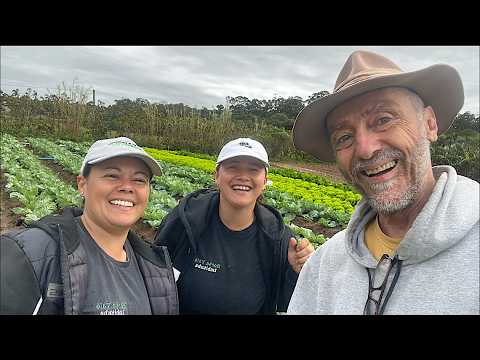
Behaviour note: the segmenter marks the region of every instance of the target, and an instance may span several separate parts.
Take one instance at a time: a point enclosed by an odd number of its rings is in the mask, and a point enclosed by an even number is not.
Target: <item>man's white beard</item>
[[[368,204],[379,213],[390,214],[398,212],[405,209],[414,203],[414,202],[418,197],[421,190],[426,173],[430,163],[430,142],[424,137],[418,144],[414,150],[411,161],[416,164],[414,183],[409,185],[405,192],[396,197],[391,197],[391,192],[394,191],[395,182],[395,178],[384,183],[376,184],[370,184],[370,188],[378,194],[374,194],[366,195],[363,190],[360,189],[363,195],[367,197]]]

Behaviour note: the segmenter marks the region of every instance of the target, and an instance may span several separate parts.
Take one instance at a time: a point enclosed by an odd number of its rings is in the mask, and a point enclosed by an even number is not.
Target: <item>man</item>
[[[310,104],[297,116],[293,132],[294,146],[325,161],[335,161],[343,176],[363,194],[363,199],[358,204],[346,229],[338,233],[316,251],[303,267],[288,309],[290,314],[479,314],[479,183],[461,176],[450,166],[432,166],[429,145],[448,129],[464,101],[463,86],[457,71],[448,65],[434,65],[422,70],[406,73],[385,57],[367,51],[356,51],[348,58],[338,77],[333,93]]]

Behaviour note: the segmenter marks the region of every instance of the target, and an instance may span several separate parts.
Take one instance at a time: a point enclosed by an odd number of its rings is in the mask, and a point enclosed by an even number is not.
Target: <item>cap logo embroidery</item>
[[[137,149],[141,148],[139,146],[134,144],[120,141],[116,141],[109,144],[109,145],[114,146],[127,146]]]
[[[239,145],[242,146],[246,147],[251,149],[253,147],[247,142],[240,142]]]

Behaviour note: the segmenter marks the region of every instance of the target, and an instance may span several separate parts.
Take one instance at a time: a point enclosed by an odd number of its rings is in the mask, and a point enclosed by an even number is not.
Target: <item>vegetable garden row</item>
[[[19,201],[23,206],[12,209],[16,214],[22,217],[27,224],[48,214],[56,212],[68,205],[80,205],[81,199],[76,190],[71,185],[64,182],[45,165],[40,160],[27,146],[32,148],[36,153],[46,156],[63,168],[65,172],[78,175],[83,158],[91,143],[78,143],[61,140],[53,141],[41,138],[18,139],[8,134],[2,134],[2,151],[0,157],[0,166],[6,178],[6,190],[10,197]],[[293,224],[293,220],[299,217],[310,223],[317,223],[327,228],[345,227],[356,204],[362,197],[347,185],[332,182],[325,178],[288,169],[270,168],[269,173],[269,185],[263,196],[263,202],[276,208],[282,215],[287,225],[298,235],[307,238],[317,246],[328,239],[323,235],[314,233],[310,230]],[[158,227],[164,217],[178,202],[180,198],[197,189],[214,186],[213,174],[216,162],[209,156],[178,151],[172,151],[144,148],[148,153],[158,161],[163,171],[163,176],[154,176],[149,203],[142,220],[153,228]]]

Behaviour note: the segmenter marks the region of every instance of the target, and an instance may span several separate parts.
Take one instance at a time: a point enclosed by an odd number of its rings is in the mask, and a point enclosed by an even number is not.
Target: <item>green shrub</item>
[[[480,133],[469,129],[459,131],[451,130],[439,137],[438,141],[432,144],[431,152],[433,165],[451,165],[456,169],[457,173],[480,182]]]

